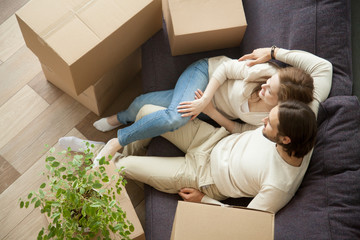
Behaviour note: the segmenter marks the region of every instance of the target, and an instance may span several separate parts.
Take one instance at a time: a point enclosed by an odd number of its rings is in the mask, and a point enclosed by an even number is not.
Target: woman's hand
[[[245,55],[238,59],[238,61],[240,61],[249,60],[247,64],[248,66],[252,66],[258,64],[268,62],[271,58],[271,48],[258,48],[260,49],[255,49],[252,53],[248,54]],[[275,55],[277,50],[275,47]]]
[[[188,117],[191,116],[191,120],[195,119],[204,109],[207,105],[207,103],[205,99],[203,98],[197,98],[195,94],[195,99],[194,101],[190,101],[182,102],[180,104],[177,108],[179,113],[184,113],[180,116],[184,117]]]
[[[198,190],[193,188],[182,188],[179,192],[178,194],[182,197],[184,201],[195,202],[201,202],[201,201],[205,194],[204,194]]]
[[[216,110],[212,102],[210,102],[203,110],[202,112],[209,116],[210,118],[212,114],[215,110]],[[195,99],[201,99],[203,95],[203,93],[199,88],[195,93]]]

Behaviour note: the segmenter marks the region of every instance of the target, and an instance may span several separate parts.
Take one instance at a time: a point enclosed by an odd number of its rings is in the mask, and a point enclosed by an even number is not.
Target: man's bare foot
[[[100,131],[104,132],[112,130],[120,126],[122,124],[118,121],[117,116],[118,115],[113,115],[111,116],[106,118],[102,118],[99,120],[93,123],[93,126]]]
[[[104,147],[100,152],[94,159],[94,167],[98,166],[99,164],[99,160],[103,157],[105,157],[105,160],[110,160],[109,157],[109,155],[113,157],[117,151],[119,151],[122,147],[119,142],[117,138],[112,138],[114,139],[109,140]]]

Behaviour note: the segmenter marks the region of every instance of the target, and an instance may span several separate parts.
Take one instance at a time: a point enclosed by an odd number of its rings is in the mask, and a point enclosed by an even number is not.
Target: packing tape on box
[[[99,40],[103,40],[102,39],[85,21],[83,21],[78,13],[83,10],[84,10],[98,0],[86,0],[76,5],[72,6],[70,6],[70,4],[65,5],[68,7],[69,12],[68,12],[56,21],[51,24],[41,32],[39,34],[40,38],[38,37],[39,41],[44,45],[45,45],[45,41],[42,39],[47,39],[47,38],[60,29],[68,23],[73,19],[76,18],[80,20]]]

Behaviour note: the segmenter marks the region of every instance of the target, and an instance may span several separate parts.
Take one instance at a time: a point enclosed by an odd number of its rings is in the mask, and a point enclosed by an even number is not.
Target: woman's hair
[[[309,106],[302,102],[293,100],[289,100],[279,104],[279,109],[278,116],[279,120],[278,129],[278,136],[288,136],[292,141],[288,144],[277,143],[284,147],[285,150],[289,156],[302,157],[304,156],[314,147],[317,130],[317,125],[316,118],[314,113]]]
[[[309,74],[302,70],[298,68],[292,67],[288,67],[284,68],[279,68],[278,73],[280,83],[280,87],[278,93],[278,101],[281,102],[288,100],[297,100],[303,102],[307,104],[313,101],[314,97],[313,96],[313,92],[314,88],[313,79]],[[265,83],[271,76],[267,76],[262,78],[258,83],[253,90],[251,94],[258,93],[261,89],[261,85]]]
[[[282,102],[288,100],[297,100],[303,102],[307,104],[313,101],[314,97],[313,96],[313,92],[314,88],[313,79],[309,74],[302,70],[298,68],[292,67],[285,67],[287,68],[282,68],[278,70],[278,74],[280,82],[280,88],[278,94],[278,101]]]

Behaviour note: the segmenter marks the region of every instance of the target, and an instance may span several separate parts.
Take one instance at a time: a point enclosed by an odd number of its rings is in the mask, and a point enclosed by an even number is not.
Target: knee
[[[140,108],[140,109],[136,117],[136,121],[137,121],[143,117],[149,114],[166,108],[163,107],[150,104],[147,104]]]
[[[168,130],[173,131],[185,125],[190,119],[190,117],[182,117],[180,113],[177,112],[177,110],[166,110],[168,116],[167,120],[168,120],[167,126],[168,125],[170,129]]]

